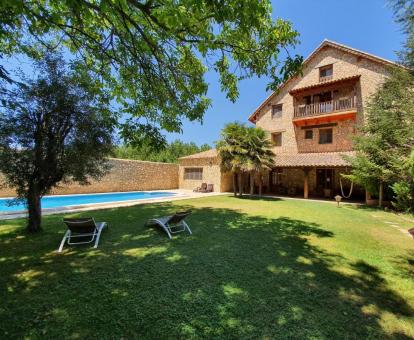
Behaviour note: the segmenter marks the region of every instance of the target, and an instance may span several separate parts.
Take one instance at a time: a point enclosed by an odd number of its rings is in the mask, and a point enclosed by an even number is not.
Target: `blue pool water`
[[[42,198],[42,209],[63,207],[97,203],[118,202],[133,200],[149,199],[174,196],[176,194],[169,192],[122,192],[118,193],[88,194],[87,194],[56,196],[46,196]],[[26,210],[25,204],[21,203],[17,205],[7,205],[12,199],[0,199],[0,212],[9,212]]]

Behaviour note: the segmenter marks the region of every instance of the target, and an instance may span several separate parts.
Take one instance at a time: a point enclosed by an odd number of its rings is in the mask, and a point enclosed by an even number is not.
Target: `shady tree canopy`
[[[272,19],[270,1],[244,0],[150,0],[146,1],[134,0],[3,0],[0,4],[2,20],[0,24],[0,41],[1,59],[19,52],[35,56],[39,46],[51,49],[62,48],[82,59],[86,67],[100,76],[100,85],[102,89],[108,90],[123,115],[127,117],[120,127],[121,134],[129,143],[136,144],[151,141],[158,145],[165,140],[160,131],[181,132],[183,118],[201,121],[211,101],[206,97],[208,86],[204,76],[207,71],[212,70],[218,72],[221,88],[230,100],[235,101],[238,96],[238,80],[255,76],[265,76],[270,78],[269,87],[273,89],[298,71],[303,58],[288,54],[297,42],[298,34],[285,19]],[[7,68],[0,68],[0,77],[7,77]]]

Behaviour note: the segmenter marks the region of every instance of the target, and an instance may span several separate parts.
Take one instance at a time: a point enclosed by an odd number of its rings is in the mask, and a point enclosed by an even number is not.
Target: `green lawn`
[[[67,249],[60,255],[56,251],[64,231],[60,215],[44,217],[44,233],[33,236],[24,233],[24,220],[0,221],[0,338],[156,338],[316,338],[320,339],[357,338],[414,338],[414,241],[392,224],[406,230],[414,225],[404,217],[385,212],[348,206],[338,208],[332,204],[293,200],[247,199],[219,196],[206,198],[83,213],[75,216],[93,215],[97,220],[108,221],[110,228],[102,234],[100,247],[96,251],[86,245]],[[188,220],[194,235],[180,234],[170,241],[165,234],[155,229],[143,227],[145,220],[155,215],[164,215],[183,208],[193,208],[193,214]]]

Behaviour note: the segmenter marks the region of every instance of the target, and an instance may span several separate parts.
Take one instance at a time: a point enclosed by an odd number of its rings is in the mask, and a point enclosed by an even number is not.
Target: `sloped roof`
[[[355,155],[355,152],[352,151],[348,152],[335,152],[313,153],[286,154],[280,154],[276,155],[275,162],[275,167],[316,167],[314,166],[322,167],[326,166],[333,167],[338,167],[347,166],[351,165],[345,160],[344,161],[343,155],[351,156]]]
[[[295,88],[288,92],[291,94],[293,94],[307,90],[324,87],[328,85],[329,85],[346,82],[349,81],[354,81],[358,80],[361,76],[362,75],[356,75],[352,76],[344,77],[327,81],[325,81],[322,83],[318,83],[301,87],[302,88]]]
[[[212,149],[205,151],[194,154],[187,156],[181,157],[178,159],[193,159],[212,158],[216,158],[218,155],[218,153],[216,149]]]
[[[349,152],[334,152],[312,153],[286,154],[277,154],[275,157],[275,167],[313,167],[318,166],[322,167],[326,166],[335,167],[349,166],[348,162],[343,159],[342,155],[353,156],[356,152],[351,151]],[[211,149],[206,151],[183,157],[179,159],[197,159],[214,158],[218,157],[218,153],[216,149]]]
[[[402,67],[402,66],[394,62],[374,55],[333,41],[326,39],[304,60],[303,65],[306,66],[312,58],[324,48],[328,46],[341,50],[345,52],[360,56],[379,63],[394,66]],[[264,100],[248,118],[249,121],[254,122],[254,118],[259,111],[276,95],[278,91],[274,91]],[[295,77],[289,79],[281,85],[278,89],[279,90],[285,86],[293,79],[295,79]]]

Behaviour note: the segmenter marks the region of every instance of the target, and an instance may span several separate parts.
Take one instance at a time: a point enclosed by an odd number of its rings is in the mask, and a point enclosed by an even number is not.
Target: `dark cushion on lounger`
[[[65,217],[64,222],[71,231],[71,232],[76,233],[92,233],[95,231],[96,227],[95,222],[93,218],[66,218]]]
[[[191,214],[191,210],[186,210],[188,211],[177,212],[173,215],[170,218],[167,223],[171,224],[175,224],[179,223],[189,215]]]

